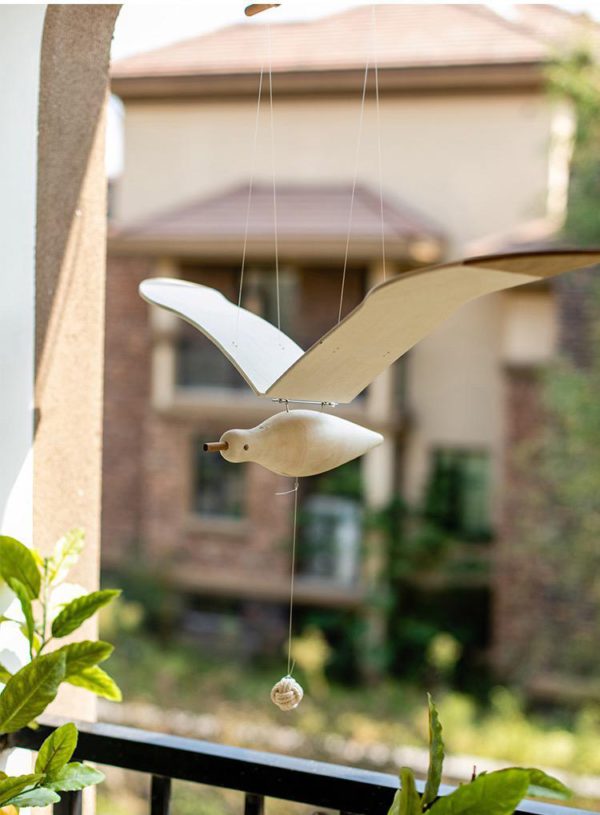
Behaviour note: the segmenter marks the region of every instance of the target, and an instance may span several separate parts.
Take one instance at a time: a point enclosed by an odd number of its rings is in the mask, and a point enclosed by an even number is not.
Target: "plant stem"
[[[41,643],[38,652],[38,656],[49,641],[46,637],[47,623],[47,594],[48,558],[44,558],[44,565],[42,587],[42,634]]]

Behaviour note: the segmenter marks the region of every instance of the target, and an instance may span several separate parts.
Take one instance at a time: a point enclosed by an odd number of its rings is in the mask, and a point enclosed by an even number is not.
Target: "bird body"
[[[275,414],[254,428],[229,430],[220,438],[220,454],[228,461],[236,463],[250,461],[255,462],[280,475],[298,477],[315,475],[332,469],[362,455],[382,442],[384,438],[380,434],[333,415],[313,410],[298,409]]]

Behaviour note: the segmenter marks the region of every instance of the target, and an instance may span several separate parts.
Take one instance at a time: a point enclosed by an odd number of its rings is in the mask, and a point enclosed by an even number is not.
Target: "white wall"
[[[38,99],[41,41],[46,5],[0,5],[0,359],[0,533],[9,534],[30,544],[32,538],[33,442],[35,289],[35,239]],[[15,669],[27,659],[25,639],[13,624],[3,622],[0,626],[0,660],[10,669]],[[12,772],[26,771],[30,758],[16,750],[8,759],[7,765]],[[10,592],[0,587],[0,614],[15,603]]]
[[[32,534],[32,467],[34,359],[36,170],[37,166],[37,121],[41,38],[46,5],[0,5],[0,176],[2,180],[0,187],[0,292],[0,379],[1,383],[0,414],[0,446],[2,462],[0,469],[0,531],[30,541]]]

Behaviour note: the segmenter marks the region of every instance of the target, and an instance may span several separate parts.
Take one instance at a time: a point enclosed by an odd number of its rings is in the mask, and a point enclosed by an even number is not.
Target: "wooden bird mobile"
[[[550,251],[478,257],[405,272],[372,288],[358,306],[306,351],[278,329],[257,315],[231,303],[217,290],[176,279],[149,278],[140,284],[140,294],[148,302],[171,311],[196,327],[224,353],[256,395],[284,402],[300,402],[332,405],[350,402],[385,369],[436,328],[459,307],[483,295],[553,277],[561,273],[600,262],[600,251]],[[278,413],[251,430],[227,430],[219,442],[206,444],[206,450],[219,451],[228,462],[254,461],[277,473],[294,477],[322,473],[361,455],[383,441],[383,436],[328,413],[305,409]]]

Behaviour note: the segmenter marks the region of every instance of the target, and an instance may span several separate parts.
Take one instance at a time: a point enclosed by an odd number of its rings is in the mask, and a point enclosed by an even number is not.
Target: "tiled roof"
[[[173,209],[167,212],[113,232],[112,237],[128,244],[150,242],[154,245],[169,243],[215,241],[239,243],[244,237],[248,207],[248,186],[244,184],[224,192]],[[351,199],[351,184],[286,184],[277,186],[277,229],[280,242],[305,240],[344,242],[347,234]],[[383,200],[385,237],[391,251],[396,245],[414,241],[428,241],[439,247],[443,239],[440,229],[428,219],[405,205],[392,200]],[[364,185],[356,185],[351,236],[352,245],[362,242],[374,243],[380,240],[381,232],[380,196]],[[271,184],[254,184],[248,223],[248,242],[272,241],[274,232],[273,192]]]
[[[516,5],[518,17],[509,19],[496,13],[484,5],[470,4],[402,4],[376,5],[376,51],[378,64],[383,68],[424,67],[489,64],[540,63],[548,56],[548,43],[563,39],[582,23],[581,17],[560,11],[549,5]],[[278,24],[272,20],[271,35],[272,66],[274,72],[328,71],[361,68],[373,55],[372,6],[364,6],[312,21]],[[201,75],[236,75],[259,72],[267,51],[265,25],[242,23],[215,32],[121,60],[114,64],[112,72],[114,78],[186,76]]]

